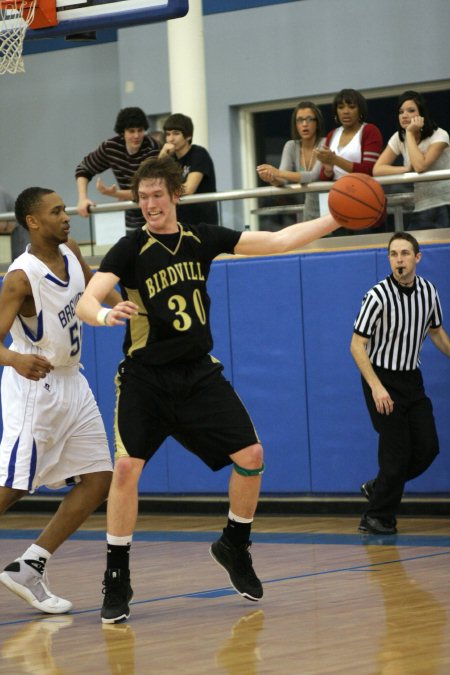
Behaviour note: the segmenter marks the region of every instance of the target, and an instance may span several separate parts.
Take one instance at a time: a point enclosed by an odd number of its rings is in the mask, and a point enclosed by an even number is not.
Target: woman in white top
[[[321,180],[336,180],[345,174],[357,172],[372,175],[373,168],[380,154],[383,143],[381,132],[374,124],[367,123],[368,109],[366,100],[359,91],[352,89],[342,89],[334,98],[332,105],[332,113],[340,126],[328,133],[324,146],[316,151],[317,157],[322,163]]]
[[[367,122],[368,112],[367,101],[359,91],[352,89],[343,89],[333,98],[332,109],[333,116],[340,126],[330,131],[326,137],[324,145],[316,151],[317,157],[322,163],[320,179],[326,181],[334,181],[345,175],[352,173],[364,173],[371,176],[374,165],[380,154],[383,144],[382,134],[376,125]],[[356,231],[342,228],[334,234],[345,235],[361,234],[365,232],[371,232],[372,228]]]
[[[324,123],[321,111],[315,104],[309,101],[302,101],[297,105],[292,114],[291,123],[291,132],[292,140],[287,141],[283,149],[279,168],[266,164],[258,165],[257,171],[260,178],[265,182],[275,186],[282,186],[289,183],[299,183],[304,184],[319,180],[321,165],[316,156],[315,151],[323,142],[324,130]],[[305,198],[303,216],[304,221],[310,220],[319,217],[319,202],[317,193],[306,193]]]
[[[409,172],[420,173],[433,170],[450,169],[450,155],[449,134],[434,123],[431,118],[424,98],[420,93],[410,90],[403,93],[398,100],[398,130],[390,139],[386,147],[375,164],[373,174],[377,176],[401,174]],[[449,208],[450,200],[450,181],[448,179],[440,181],[417,182],[414,187],[415,205],[414,211],[409,218],[408,230],[428,229],[450,226]],[[403,167],[393,164],[400,154],[403,158]]]

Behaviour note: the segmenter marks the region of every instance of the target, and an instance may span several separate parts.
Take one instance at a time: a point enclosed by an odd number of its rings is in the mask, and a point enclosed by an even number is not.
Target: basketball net
[[[7,5],[3,4],[0,8],[0,74],[11,73],[25,72],[22,54],[24,41],[27,28],[34,19],[36,4],[36,0],[32,0],[26,3],[20,0],[11,0]]]

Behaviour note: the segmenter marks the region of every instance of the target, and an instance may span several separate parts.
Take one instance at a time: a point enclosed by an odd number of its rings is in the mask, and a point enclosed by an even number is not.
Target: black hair
[[[193,133],[194,129],[192,119],[184,114],[176,113],[169,116],[164,123],[163,128],[164,132],[172,130],[176,130],[181,132],[187,140],[188,138],[192,141]]]
[[[26,219],[28,215],[33,214],[36,208],[41,201],[43,196],[49,194],[53,194],[55,190],[39,187],[29,187],[21,192],[16,199],[14,208],[16,221],[27,230],[29,229]]]
[[[181,196],[184,190],[182,169],[181,165],[170,157],[165,157],[161,158],[155,157],[150,157],[142,162],[133,177],[132,186],[133,198],[135,202],[139,202],[139,186],[142,180],[163,180],[171,197],[175,195]]]
[[[293,140],[300,140],[300,136],[298,131],[296,122],[297,112],[301,109],[310,108],[314,113],[317,122],[316,133],[316,142],[323,138],[325,133],[325,126],[322,113],[319,107],[311,101],[300,101],[293,111],[291,119],[291,136]]]
[[[368,115],[368,109],[367,102],[363,95],[359,91],[352,89],[342,89],[334,98],[332,105],[332,115],[338,120],[338,106],[343,103],[354,104],[358,107],[360,122],[366,122]]]
[[[397,111],[399,111],[402,106],[406,101],[411,100],[415,102],[418,108],[420,116],[424,118],[424,125],[420,133],[421,140],[430,137],[438,127],[436,123],[432,119],[429,112],[427,104],[422,94],[413,90],[407,90],[400,95],[397,102]],[[400,126],[399,117],[397,120],[397,128],[401,140],[404,141],[405,137],[405,130]]]
[[[396,240],[402,239],[408,241],[412,246],[416,256],[420,251],[419,244],[416,238],[412,235],[410,233],[401,231],[402,232],[397,232],[392,235],[389,241],[388,247],[388,251],[390,251],[391,243]]]
[[[128,107],[120,110],[117,116],[114,128],[115,132],[120,135],[124,133],[125,129],[136,128],[142,128],[147,131],[149,124],[147,117],[141,108],[137,107]]]

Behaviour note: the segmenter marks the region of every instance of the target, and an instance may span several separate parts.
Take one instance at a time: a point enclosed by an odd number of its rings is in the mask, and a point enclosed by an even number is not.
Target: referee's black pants
[[[394,402],[393,412],[389,415],[377,413],[370,386],[362,379],[364,395],[374,428],[379,435],[378,454],[379,471],[375,483],[373,495],[370,500],[366,515],[390,522],[395,522],[395,517],[400,505],[405,483],[421,475],[431,464],[439,452],[439,444],[431,402],[425,393],[422,376],[419,369],[411,371],[391,371],[374,366],[374,370]]]

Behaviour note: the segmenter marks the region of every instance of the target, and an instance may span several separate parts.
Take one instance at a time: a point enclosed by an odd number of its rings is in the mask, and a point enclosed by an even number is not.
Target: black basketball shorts
[[[222,375],[223,365],[208,355],[192,362],[171,364],[160,366],[149,366],[128,358],[120,364],[116,378],[115,440],[116,457],[129,456],[148,461],[167,437],[171,436],[206,463],[212,470],[216,471],[231,463],[229,455],[260,441],[246,409],[230,383]]]

